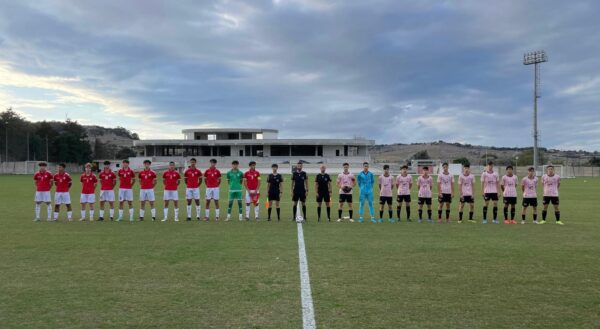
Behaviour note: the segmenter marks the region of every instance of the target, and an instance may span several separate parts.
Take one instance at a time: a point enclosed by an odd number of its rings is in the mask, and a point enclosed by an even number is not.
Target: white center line
[[[312,329],[316,328],[313,303],[308,268],[308,264],[303,233],[303,224],[298,222],[297,226],[299,259],[299,266],[301,286],[301,297],[303,321],[303,329]]]

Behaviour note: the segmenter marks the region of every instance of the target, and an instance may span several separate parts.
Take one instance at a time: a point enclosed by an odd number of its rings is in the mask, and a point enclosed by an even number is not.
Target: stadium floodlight
[[[536,51],[530,52],[524,54],[523,59],[523,65],[534,65],[534,91],[533,98],[534,102],[533,115],[533,136],[534,140],[533,153],[533,166],[537,174],[538,164],[538,148],[539,134],[537,120],[537,106],[538,98],[541,97],[539,92],[540,86],[540,68],[539,64],[549,61],[548,60],[545,50],[540,50]]]

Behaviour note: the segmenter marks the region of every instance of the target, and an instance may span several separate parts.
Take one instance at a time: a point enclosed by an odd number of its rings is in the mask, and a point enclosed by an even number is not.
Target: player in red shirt
[[[210,209],[210,201],[214,199],[215,207],[215,220],[218,221],[220,216],[219,201],[219,187],[221,180],[221,175],[220,171],[216,168],[217,160],[212,158],[210,161],[210,167],[206,170],[204,174],[206,186],[206,200],[205,217],[205,221],[209,221]]]
[[[96,177],[93,173],[91,164],[87,163],[85,166],[85,172],[80,176],[80,181],[82,185],[82,191],[80,196],[81,210],[81,216],[80,221],[85,220],[86,208],[86,204],[89,205],[89,221],[93,221],[94,219],[95,190],[98,181]]]
[[[260,173],[256,169],[256,162],[252,160],[249,164],[249,170],[244,173],[243,184],[246,189],[246,221],[248,221],[250,216],[250,207],[251,202],[254,205],[255,219],[257,222],[259,219],[259,202],[260,194],[259,190],[260,186],[260,179],[261,181]]]
[[[99,178],[101,182],[100,203],[99,217],[99,221],[104,221],[104,214],[105,202],[108,202],[110,207],[109,212],[111,222],[114,218],[114,205],[115,197],[114,190],[116,183],[117,178],[110,166],[110,161],[104,161],[104,166],[103,171],[99,174]]]
[[[155,197],[154,193],[154,189],[157,180],[157,176],[155,172],[150,168],[151,164],[151,160],[144,160],[144,169],[138,173],[138,177],[140,181],[140,221],[144,221],[145,207],[146,201],[148,201],[151,207],[152,220],[154,221],[156,218],[156,213],[154,205]]]
[[[192,199],[196,200],[195,201],[196,205],[196,218],[200,220],[201,213],[200,196],[200,186],[202,182],[202,173],[196,166],[196,159],[191,157],[190,161],[190,165],[184,174],[184,178],[186,185],[187,212],[187,221],[191,221],[192,205],[191,207]]]
[[[66,166],[63,162],[57,166],[57,172],[54,176],[53,179],[55,186],[54,217],[54,221],[58,220],[60,209],[60,205],[63,204],[67,207],[67,215],[68,221],[72,221],[72,210],[70,197],[69,190],[72,185],[72,179],[70,175],[65,171]]]
[[[181,177],[175,166],[175,164],[172,160],[169,164],[169,168],[162,174],[164,188],[164,192],[163,196],[164,202],[164,217],[161,222],[166,222],[168,219],[169,201],[173,201],[174,209],[174,221],[177,222],[179,221],[178,214],[179,214],[178,201],[178,186],[180,182]]]
[[[39,170],[33,177],[35,184],[36,188],[35,199],[35,216],[34,221],[40,221],[40,213],[41,203],[45,203],[47,206],[47,220],[50,221],[52,212],[51,199],[50,191],[52,186],[52,180],[53,176],[47,169],[47,165],[44,161],[38,164]]]
[[[129,217],[130,223],[134,221],[133,194],[132,188],[135,181],[135,174],[133,170],[129,167],[129,160],[122,160],[122,168],[118,171],[119,181],[119,216],[117,221],[122,221],[123,217],[123,206],[125,201],[129,202],[128,203],[128,207]]]

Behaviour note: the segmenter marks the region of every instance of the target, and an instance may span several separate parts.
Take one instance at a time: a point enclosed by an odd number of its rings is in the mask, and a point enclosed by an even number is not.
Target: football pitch
[[[67,222],[63,208],[59,222],[48,223],[42,206],[42,222],[32,223],[34,186],[31,176],[0,176],[0,328],[303,328],[298,252],[297,225],[291,221],[290,182],[286,175],[281,222],[265,222],[266,210],[261,200],[261,222],[238,222],[236,204],[232,222],[151,222],[148,218],[143,222]],[[308,209],[308,224],[303,226],[316,326],[322,328],[598,328],[600,321],[600,179],[563,179],[561,187],[561,210],[564,226],[554,225],[554,213],[549,211],[547,225],[533,225],[529,214],[526,225],[481,225],[481,197],[476,198],[476,224],[456,224],[457,208],[456,197],[452,206],[453,224],[416,224],[416,199],[413,194],[412,223],[403,222],[394,224],[316,222],[313,184],[311,175]],[[157,215],[162,219],[162,185],[157,186]],[[80,188],[77,175],[71,194],[73,202],[78,202]],[[222,188],[222,214],[226,213],[226,182]],[[180,218],[185,218],[185,202],[180,202]],[[79,205],[74,203],[74,219],[79,218]],[[334,201],[332,216],[337,219],[337,206]],[[358,207],[355,190],[355,220]],[[267,193],[262,185],[262,201]],[[180,201],[185,194],[180,186]]]

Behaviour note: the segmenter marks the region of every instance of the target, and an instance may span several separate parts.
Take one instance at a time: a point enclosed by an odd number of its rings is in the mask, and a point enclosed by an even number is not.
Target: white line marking
[[[301,297],[303,321],[303,329],[312,329],[316,328],[313,303],[308,268],[308,263],[305,248],[302,223],[298,223],[297,226],[298,241],[299,261],[299,266],[301,286]]]

